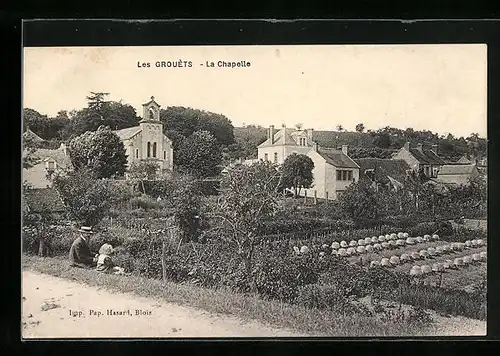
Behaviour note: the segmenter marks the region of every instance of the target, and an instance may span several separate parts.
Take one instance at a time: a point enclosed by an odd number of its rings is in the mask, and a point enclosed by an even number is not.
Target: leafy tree
[[[302,130],[303,126],[303,124],[301,123],[297,123],[295,126],[296,129],[298,130]]]
[[[38,157],[35,156],[35,151],[37,150],[33,147],[32,142],[32,138],[28,137],[23,139],[23,145],[22,164],[22,168],[24,169],[28,169],[34,166],[39,161]]]
[[[219,145],[226,146],[234,143],[234,128],[229,119],[223,115],[191,108],[179,107],[168,107],[160,111],[160,120],[163,122],[165,131],[175,131],[185,137],[188,137],[196,131],[209,131],[216,139]]]
[[[381,133],[377,135],[374,141],[374,144],[378,147],[385,149],[387,149],[391,147],[391,138],[389,134],[387,133]]]
[[[379,218],[378,211],[378,204],[376,191],[370,182],[363,180],[361,180],[348,186],[346,190],[339,197],[339,203],[344,213],[356,223],[358,223],[364,220],[376,220]]]
[[[159,168],[159,167],[156,163],[148,161],[134,161],[130,166],[128,171],[131,179],[140,181],[142,187],[142,191],[146,194],[144,183],[145,180],[153,180],[156,178]]]
[[[281,182],[282,188],[293,188],[297,197],[303,187],[306,189],[311,187],[313,180],[313,176],[312,171],[314,167],[314,163],[311,158],[305,155],[293,153],[293,154],[287,157],[284,162],[282,168],[282,178]]]
[[[228,156],[230,159],[243,158],[257,158],[257,152],[258,154],[257,146],[264,142],[267,137],[267,129],[257,125],[248,125],[242,128],[235,128],[234,133],[236,144],[228,146]]]
[[[72,163],[77,171],[85,167],[91,169],[97,178],[108,178],[114,176],[122,176],[125,172],[127,161],[125,148],[117,135],[108,128],[101,126],[95,131],[86,132],[70,141],[69,146],[69,153]]]
[[[178,151],[176,164],[182,172],[193,175],[198,178],[216,177],[221,171],[222,153],[214,136],[209,131],[197,131],[182,141]]]
[[[42,138],[46,140],[52,140],[50,139],[60,138],[61,133],[70,122],[67,118],[63,117],[61,112],[59,112],[57,117],[51,118],[41,114],[37,111],[26,107],[23,111],[23,133],[28,128],[34,132]]]
[[[253,256],[259,230],[259,223],[276,215],[279,209],[279,194],[277,189],[280,184],[280,175],[276,167],[269,162],[258,162],[250,166],[240,165],[233,168],[222,179],[220,195],[216,205],[207,213],[212,220],[220,238],[232,244],[237,248],[238,254],[244,266],[248,284],[251,290],[255,290],[255,285],[252,273],[253,267]]]
[[[342,132],[344,130],[343,126],[339,124],[339,125],[336,126],[337,131]]]
[[[71,117],[69,125],[62,130],[61,137],[69,139],[82,134],[88,131],[94,131],[101,126],[109,126],[113,131],[138,125],[139,119],[134,108],[130,105],[120,102],[103,100],[109,93],[92,93],[87,98],[88,102],[87,107],[71,113]]]
[[[362,133],[365,129],[365,127],[363,123],[360,123],[356,125],[355,130],[360,133]]]
[[[97,225],[106,215],[110,209],[111,192],[107,189],[107,185],[105,181],[98,179],[97,180],[93,170],[83,168],[79,170],[71,172],[65,176],[56,174],[53,181],[55,189],[58,191],[67,207],[69,212],[70,218],[82,224],[93,226]]]

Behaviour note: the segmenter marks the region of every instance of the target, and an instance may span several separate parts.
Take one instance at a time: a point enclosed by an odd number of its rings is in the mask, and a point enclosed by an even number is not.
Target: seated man
[[[97,255],[92,253],[89,246],[90,237],[93,232],[90,227],[81,227],[78,231],[80,232],[80,236],[74,241],[70,248],[69,257],[71,266],[75,267],[90,268],[95,266],[97,261]]]

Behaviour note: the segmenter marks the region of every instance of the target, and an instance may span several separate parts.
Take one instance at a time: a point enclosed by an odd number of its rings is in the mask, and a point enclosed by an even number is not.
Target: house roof
[[[32,129],[27,128],[25,132],[23,134],[23,138],[27,138],[31,139],[36,142],[45,142],[45,140],[31,130]]]
[[[416,148],[410,148],[410,152],[419,162],[419,163],[435,165],[442,165],[446,164],[446,161],[445,161],[431,150],[427,149],[422,149],[422,151]]]
[[[51,213],[64,212],[65,208],[64,204],[61,198],[56,190],[52,188],[36,188],[34,189],[29,189],[25,191],[26,203],[30,210],[36,213]]]
[[[37,149],[32,156],[36,157],[42,161],[45,161],[50,158],[54,159],[57,163],[57,165],[64,169],[68,169],[72,167],[71,161],[69,156],[64,154],[64,150],[61,148],[56,149]]]
[[[282,140],[284,134],[285,136],[285,145],[297,145],[297,143],[292,136],[296,136],[299,132],[294,128],[283,128],[274,132],[274,134],[272,138],[268,138],[261,144],[257,147],[263,147],[278,144],[282,144]],[[308,141],[308,146],[312,147],[312,143]]]
[[[385,183],[389,183],[393,179],[399,182],[403,182],[406,176],[408,170],[412,168],[403,160],[384,159],[374,158],[360,158],[353,160],[358,164],[360,168],[360,178],[366,176],[365,172],[368,170],[373,170],[375,180],[379,182]]]
[[[358,164],[340,150],[323,148],[319,148],[317,153],[326,160],[326,162],[336,167],[343,168],[359,168]]]
[[[465,155],[463,156],[456,161],[456,163],[461,164],[469,164],[473,162]]]
[[[114,131],[119,137],[122,140],[126,140],[131,138],[141,131],[142,130],[139,124],[138,126],[130,127],[131,128],[126,128],[119,130]]]
[[[477,169],[475,165],[455,164],[451,165],[443,165],[439,171],[437,176],[446,175],[469,175],[476,169]]]

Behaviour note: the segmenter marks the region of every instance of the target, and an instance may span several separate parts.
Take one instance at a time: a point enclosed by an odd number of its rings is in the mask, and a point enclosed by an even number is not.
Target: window
[[[148,158],[151,157],[151,144],[149,141],[147,144],[147,156]]]
[[[48,161],[48,167],[47,165],[48,170],[54,170],[55,168],[55,162],[53,161]]]
[[[336,170],[336,177],[338,181],[352,181],[353,179],[353,171],[351,170]]]
[[[164,153],[163,157],[165,157],[162,159],[166,160],[166,151],[162,152]]]
[[[266,152],[264,156],[264,161],[268,161],[268,155]]]
[[[275,152],[274,155],[274,162],[277,163],[278,161],[278,153]]]
[[[155,113],[153,108],[150,108],[149,111],[149,118],[150,120],[154,120],[155,119],[154,115]]]
[[[157,153],[157,144],[155,141],[153,144],[153,157],[157,158],[155,157],[157,157],[156,151]]]
[[[136,153],[135,151],[136,154],[136,158],[139,158],[139,149],[136,149]]]
[[[299,138],[299,145],[301,146],[305,146],[306,144],[306,139],[304,138]]]

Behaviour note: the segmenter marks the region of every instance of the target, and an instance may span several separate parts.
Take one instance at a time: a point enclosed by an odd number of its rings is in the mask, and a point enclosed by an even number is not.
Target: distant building
[[[269,161],[278,164],[283,164],[286,158],[293,153],[302,154],[307,154],[312,149],[314,144],[312,136],[313,134],[313,129],[302,130],[298,130],[294,128],[287,128],[284,126],[277,131],[273,125],[269,127],[266,141],[258,146],[258,160]]]
[[[123,129],[115,131],[123,143],[126,151],[128,164],[130,166],[133,162],[144,161],[154,162],[162,172],[173,170],[173,147],[172,142],[163,132],[163,124],[160,120],[160,105],[151,96],[151,100],[143,105],[143,117],[138,126]]]
[[[328,199],[337,199],[340,194],[351,184],[358,181],[360,172],[358,164],[348,156],[348,146],[344,145],[341,150],[326,148],[320,148],[317,144],[313,144],[312,149],[306,154],[314,162],[313,177],[313,187],[307,190],[309,196],[313,196],[315,190],[317,198]]]
[[[31,141],[31,143],[37,144],[44,143],[47,141],[45,140],[35,133],[28,127],[27,127],[25,132],[23,134],[23,139],[27,141]]]
[[[374,187],[378,188],[383,187],[394,190],[397,190],[403,187],[404,181],[411,169],[407,162],[403,160],[371,158],[361,158],[353,160],[360,166],[360,180],[367,180],[373,183]]]
[[[463,164],[454,164],[452,165],[446,165],[442,166],[438,173],[436,180],[441,183],[453,184],[458,185],[464,185],[469,183],[469,179],[479,176],[479,171],[476,165],[471,164],[467,165]]]
[[[55,173],[64,174],[72,170],[73,168],[66,146],[63,142],[58,149],[38,149],[33,152],[33,157],[37,160],[33,167],[27,169],[23,168],[22,179],[34,188],[47,188],[52,186],[51,176]]]
[[[422,144],[418,144],[416,148],[411,148],[409,142],[406,142],[404,146],[392,157],[396,160],[403,159],[410,167],[410,168],[416,172],[422,171],[428,178],[436,178],[439,170],[443,165],[448,163],[438,155],[438,145],[432,145],[432,149],[424,148]]]

